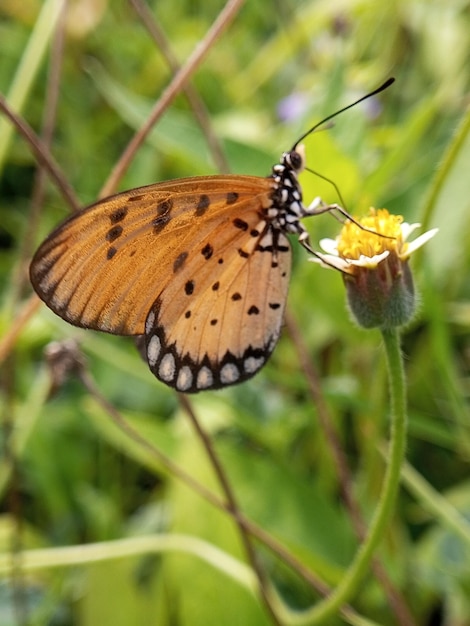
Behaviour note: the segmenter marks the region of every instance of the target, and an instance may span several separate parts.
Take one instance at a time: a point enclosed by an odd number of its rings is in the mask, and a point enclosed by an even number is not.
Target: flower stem
[[[359,585],[369,571],[372,558],[376,548],[386,532],[394,507],[400,479],[401,467],[405,457],[407,420],[406,415],[406,396],[405,381],[398,328],[382,330],[387,360],[390,390],[391,420],[391,429],[389,449],[389,460],[379,501],[365,539],[359,548],[352,563],[339,584],[330,595],[316,605],[309,611],[305,612],[297,622],[310,625],[326,623],[328,619],[337,614],[340,609],[354,594]]]

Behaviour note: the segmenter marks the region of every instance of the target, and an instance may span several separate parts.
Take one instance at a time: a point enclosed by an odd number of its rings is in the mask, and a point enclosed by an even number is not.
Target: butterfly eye
[[[293,168],[293,169],[298,170],[302,169],[303,165],[303,160],[301,155],[296,151],[292,151],[290,154],[290,161]]]
[[[305,165],[305,161],[304,150],[302,144],[297,148],[290,151],[291,152],[284,153],[284,163],[292,170],[297,173],[299,173],[304,169]]]

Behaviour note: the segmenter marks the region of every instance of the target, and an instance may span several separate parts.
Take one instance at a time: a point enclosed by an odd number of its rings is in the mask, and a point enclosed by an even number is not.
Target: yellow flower
[[[407,241],[410,234],[421,225],[404,223],[402,216],[392,215],[385,209],[371,209],[369,215],[355,222],[347,221],[337,239],[324,239],[319,243],[325,253],[309,260],[319,263],[324,267],[335,268],[341,270],[346,287],[349,306],[354,317],[361,326],[368,328],[375,327],[388,328],[402,325],[411,320],[415,310],[415,299],[413,282],[408,260],[411,254],[435,235],[438,229],[429,230],[411,242]]]

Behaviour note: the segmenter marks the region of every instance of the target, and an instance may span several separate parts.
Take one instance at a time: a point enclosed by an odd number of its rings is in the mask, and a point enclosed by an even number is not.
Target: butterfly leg
[[[296,228],[294,232],[297,232],[299,243],[311,254],[319,259],[323,265],[328,266],[339,271],[344,274],[348,274],[344,270],[329,262],[324,255],[314,250],[311,245],[309,234],[301,222],[297,221],[295,225]],[[308,207],[304,208],[305,216],[319,215],[320,214],[332,211],[339,211],[344,216],[354,221],[343,208],[336,204],[328,205],[321,200],[318,196]]]
[[[311,254],[320,260],[322,264],[338,271],[346,275],[347,275],[347,272],[333,264],[328,261],[323,254],[315,251],[311,246],[310,240],[307,231],[303,230],[300,234],[298,238],[300,244]]]
[[[304,210],[305,212],[305,216],[312,216],[334,211],[337,211],[342,214],[345,218],[351,219],[351,217],[347,211],[337,204],[326,204],[320,197],[316,197]]]
[[[296,214],[289,216],[286,226],[287,231],[298,235],[298,241],[307,251],[316,256],[319,256],[312,248],[308,232],[300,221],[299,218],[317,215],[339,209],[341,213],[345,211],[338,205],[326,205],[320,197],[316,197],[308,207],[304,207],[301,203],[297,203],[296,210],[297,210]]]
[[[356,225],[361,230],[375,234],[380,237],[390,239],[394,238],[387,236],[365,227],[361,224],[346,210],[338,204],[326,204],[320,197],[316,197],[310,204],[309,206],[304,208],[304,216],[314,216],[329,212],[332,212],[334,217],[342,223],[342,221],[334,212],[340,213],[343,217]],[[304,245],[302,241],[299,236],[299,241]]]
[[[304,228],[298,236],[298,240],[301,245],[311,254],[315,257],[319,259],[324,266],[330,267],[344,274],[344,275],[348,275],[348,273],[333,263],[329,262],[325,257],[325,255],[315,251],[311,246],[311,245],[308,233]]]
[[[298,236],[298,240],[301,245],[309,252],[317,256],[317,255],[313,249],[312,250],[309,234],[302,226],[302,230]]]

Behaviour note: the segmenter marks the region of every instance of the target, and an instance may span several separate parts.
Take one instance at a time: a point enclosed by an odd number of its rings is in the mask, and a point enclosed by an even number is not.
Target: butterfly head
[[[281,159],[281,165],[288,169],[296,175],[300,173],[304,170],[306,165],[305,148],[304,144],[300,144],[288,152],[283,152]]]

